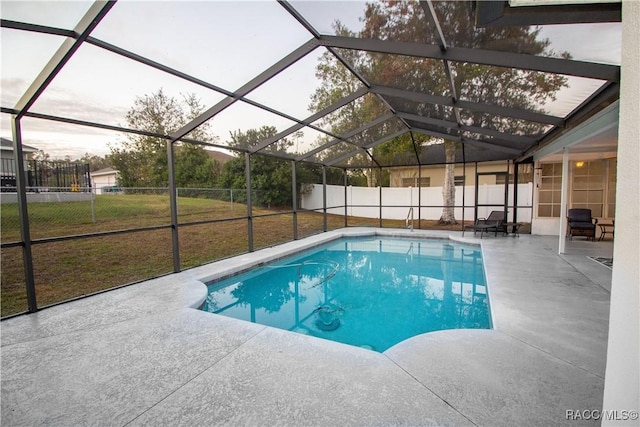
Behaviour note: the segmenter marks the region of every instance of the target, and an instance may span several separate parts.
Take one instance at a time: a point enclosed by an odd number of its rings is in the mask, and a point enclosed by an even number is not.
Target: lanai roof
[[[463,37],[459,25],[450,25],[446,2],[411,2],[406,15],[398,14],[403,22],[420,29],[411,40],[404,32],[397,37],[363,32],[365,2],[276,2],[241,3],[247,16],[268,10],[277,14],[266,14],[260,28],[244,26],[228,2],[168,2],[194,18],[205,10],[213,16],[222,16],[246,33],[255,33],[253,41],[235,48],[236,56],[219,59],[228,67],[234,67],[238,79],[250,75],[236,87],[233,81],[217,80],[211,70],[199,69],[196,61],[182,61],[186,53],[145,47],[163,45],[164,37],[178,39],[188,47],[186,55],[198,56],[219,55],[211,45],[218,42],[234,45],[238,33],[221,41],[207,40],[202,28],[189,29],[189,22],[179,22],[180,16],[166,15],[168,4],[145,2],[94,2],[81,16],[67,15],[63,24],[23,21],[18,14],[2,17],[3,36],[15,31],[43,40],[55,39],[49,60],[41,60],[42,68],[34,71],[35,77],[2,99],[2,112],[23,117],[120,132],[127,131],[156,135],[172,141],[190,141],[229,149],[226,143],[190,139],[192,131],[209,120],[214,128],[228,117],[241,116],[248,122],[259,115],[264,124],[276,123],[277,135],[236,150],[344,168],[440,164],[447,162],[442,139],[457,141],[455,162],[506,160],[525,161],[536,151],[619,98],[620,61],[598,58],[599,51],[619,52],[620,39],[603,37],[604,33],[614,33],[620,20],[620,3],[530,6],[517,2],[476,1],[463,3],[476,28]],[[89,115],[97,109],[78,98],[78,109],[52,108],[55,95],[77,80],[73,76],[107,71],[112,78],[122,79],[123,92],[140,83],[119,68],[123,61],[133,62],[204,92],[205,112],[181,128],[162,133],[122,127],[118,120]],[[555,75],[566,79],[562,103],[550,99],[534,108],[524,108],[496,97],[466,97],[461,87],[474,85],[478,75],[497,73],[513,69],[536,85],[536,79]],[[315,69],[322,54],[351,78],[350,90],[313,112],[292,105],[308,105],[312,92],[300,93],[287,87],[301,73],[310,82],[309,70]],[[542,25],[539,38],[572,39],[584,48],[573,51],[570,44],[534,54],[525,52],[507,29]],[[415,87],[415,79],[389,79],[371,63],[440,68],[431,83]],[[351,122],[349,129],[337,129],[330,119],[349,108],[356,110],[365,104],[376,113]],[[411,141],[403,152],[387,155],[400,136]],[[296,138],[302,142],[284,149],[276,144],[281,138]],[[156,30],[147,35],[141,17],[155,22]],[[20,49],[20,45],[5,37],[2,49]],[[482,34],[486,28],[506,29],[483,40]],[[267,31],[286,24],[288,30],[277,32],[275,43]],[[104,62],[88,61],[89,53],[104,56]],[[585,22],[606,25],[585,31]],[[269,45],[259,45],[258,39],[266,38]],[[421,134],[435,138],[425,142]],[[293,104],[282,101],[298,98]],[[119,36],[108,30],[118,29]]]

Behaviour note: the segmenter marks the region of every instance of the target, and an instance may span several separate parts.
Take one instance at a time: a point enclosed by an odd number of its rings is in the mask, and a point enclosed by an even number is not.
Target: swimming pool
[[[223,280],[208,284],[208,294],[203,310],[239,319],[370,349],[381,352],[410,337],[427,332],[446,329],[471,328],[492,328],[488,296],[480,247],[441,239],[404,239],[389,237],[373,236],[369,237],[345,237]]]

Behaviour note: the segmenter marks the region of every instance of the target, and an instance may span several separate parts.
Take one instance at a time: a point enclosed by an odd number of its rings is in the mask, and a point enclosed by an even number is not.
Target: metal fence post
[[[92,187],[89,188],[90,193],[91,209],[91,213],[92,223],[94,223],[96,222],[95,215],[95,205],[94,201],[95,195],[95,189]]]

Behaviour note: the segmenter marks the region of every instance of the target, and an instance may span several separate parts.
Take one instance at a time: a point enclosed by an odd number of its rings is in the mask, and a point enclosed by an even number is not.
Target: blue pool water
[[[483,264],[479,247],[451,242],[447,240],[415,239],[411,240],[382,237],[344,238],[269,264],[219,282],[207,284],[209,292],[203,310],[231,317],[366,348],[381,352],[410,337],[430,331],[461,328],[491,328],[491,320]]]

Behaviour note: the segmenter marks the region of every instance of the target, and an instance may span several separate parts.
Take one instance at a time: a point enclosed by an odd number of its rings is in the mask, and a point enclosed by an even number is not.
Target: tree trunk
[[[374,187],[375,185],[375,178],[374,169],[370,169],[370,168],[364,170],[364,173],[367,179],[367,186],[370,187]]]
[[[455,201],[455,163],[456,143],[452,141],[445,141],[444,144],[446,164],[445,169],[445,177],[442,190],[443,196],[443,209],[439,224],[447,224],[445,225],[457,224],[454,211]]]

